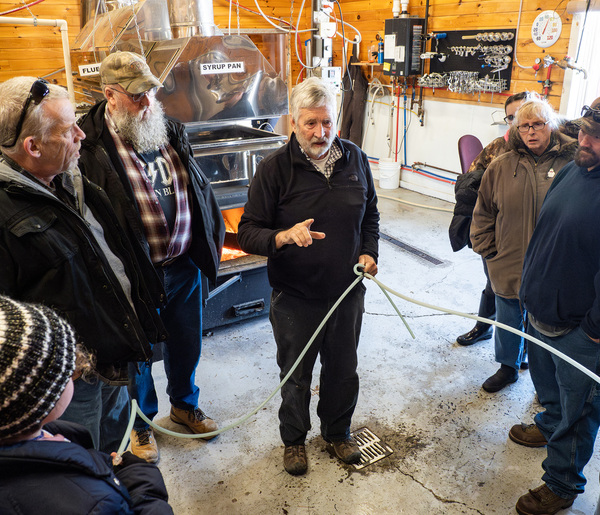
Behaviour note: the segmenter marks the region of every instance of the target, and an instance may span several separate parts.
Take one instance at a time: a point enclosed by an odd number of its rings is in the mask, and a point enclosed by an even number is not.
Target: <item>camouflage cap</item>
[[[135,53],[122,51],[109,54],[102,62],[100,68],[100,76],[103,85],[118,84],[128,92],[132,94],[137,94],[142,93],[156,87],[161,87],[162,85],[158,79],[153,75],[145,61],[141,55]]]
[[[600,97],[593,101],[589,108],[584,108],[584,112],[582,117],[574,121],[584,132],[592,136],[600,137]]]

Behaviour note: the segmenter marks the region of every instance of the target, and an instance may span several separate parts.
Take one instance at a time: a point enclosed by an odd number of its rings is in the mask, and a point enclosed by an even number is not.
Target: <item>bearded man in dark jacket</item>
[[[122,225],[130,237],[144,246],[156,271],[163,281],[167,296],[166,305],[159,313],[170,335],[163,348],[165,368],[171,405],[171,419],[198,434],[211,433],[218,425],[198,408],[199,389],[195,381],[195,371],[200,358],[202,329],[201,271],[211,280],[216,280],[225,231],[223,218],[209,182],[193,158],[191,147],[182,124],[167,121],[155,93],[161,85],[140,55],[128,52],[115,52],[104,59],[99,70],[106,100],[93,107],[79,123],[88,138],[82,147],[80,165],[84,174],[107,191]],[[151,419],[158,413],[158,402],[149,361],[131,367],[131,394],[147,417]],[[153,463],[160,457],[152,429],[138,416],[131,436],[133,453]]]
[[[377,271],[379,217],[376,194],[367,156],[351,142],[335,137],[335,96],[320,79],[310,78],[294,88],[291,98],[292,124],[294,132],[289,143],[263,160],[251,184],[245,210],[238,228],[238,240],[243,251],[268,256],[268,275],[273,288],[270,317],[277,346],[277,358],[282,378],[286,376],[312,335],[332,306],[356,277],[352,268],[358,263],[364,265],[364,271],[374,276]],[[279,414],[281,436],[285,445],[284,469],[292,475],[304,474],[307,469],[305,438],[310,427],[309,408],[312,370],[318,353],[322,362],[318,411],[323,439],[332,444],[335,454],[347,464],[360,461],[361,453],[350,433],[351,418],[358,398],[357,349],[364,307],[364,287],[361,282],[348,295],[329,319],[292,375],[282,388],[282,402]]]

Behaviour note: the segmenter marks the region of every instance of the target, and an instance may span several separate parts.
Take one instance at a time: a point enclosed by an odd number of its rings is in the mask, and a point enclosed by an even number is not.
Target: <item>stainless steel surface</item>
[[[171,28],[175,37],[190,37],[199,34],[203,36],[212,36],[216,33],[215,29],[213,7],[212,0],[168,0]]]
[[[284,144],[287,138],[281,135],[240,125],[224,126],[211,126],[203,127],[196,124],[191,124],[186,127],[193,151],[193,155],[203,171],[211,181],[214,187],[226,185],[230,186],[235,184],[241,186],[248,185],[260,161],[267,155]]]
[[[174,60],[168,63],[159,55],[161,48],[171,42],[158,42],[147,57],[148,63],[161,79],[164,87],[157,94],[165,108],[165,112],[171,117],[184,123],[265,118],[275,118],[288,113],[287,86],[248,36],[228,35],[224,36],[203,37],[197,36],[181,41],[181,50]]]

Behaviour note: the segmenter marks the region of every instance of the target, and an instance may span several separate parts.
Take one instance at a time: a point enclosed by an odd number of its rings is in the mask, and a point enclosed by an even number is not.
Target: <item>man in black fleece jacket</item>
[[[268,275],[273,288],[270,317],[277,346],[277,359],[283,379],[331,307],[356,277],[352,268],[358,263],[364,265],[364,271],[374,276],[377,271],[379,217],[374,183],[366,155],[354,144],[336,137],[335,96],[320,79],[312,78],[295,87],[291,95],[292,126],[294,133],[288,143],[261,162],[249,189],[248,200],[239,226],[238,239],[243,251],[268,256]],[[342,461],[353,464],[361,459],[360,450],[350,435],[350,426],[358,395],[357,349],[364,308],[365,287],[360,283],[345,298],[319,334],[297,368],[282,389],[282,403],[279,413],[281,437],[285,445],[284,468],[292,475],[304,474],[308,468],[304,443],[310,426],[309,407],[312,372],[318,353],[321,357],[320,398],[317,411],[321,422],[321,434]]]

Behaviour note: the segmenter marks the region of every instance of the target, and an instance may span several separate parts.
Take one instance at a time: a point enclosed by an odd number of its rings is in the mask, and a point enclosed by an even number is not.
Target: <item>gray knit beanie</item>
[[[50,309],[44,306],[21,303],[0,295],[0,440],[16,436],[36,429],[57,403],[72,376],[75,366],[75,336],[69,324],[60,318]]]

